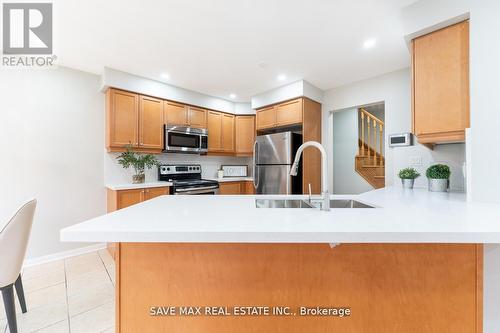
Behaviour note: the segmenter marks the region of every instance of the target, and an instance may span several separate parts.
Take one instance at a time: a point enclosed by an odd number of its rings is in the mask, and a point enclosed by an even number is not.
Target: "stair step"
[[[385,176],[374,176],[374,178],[379,179],[385,179]]]
[[[384,165],[380,166],[382,165],[364,165],[361,167],[368,168],[384,168]]]

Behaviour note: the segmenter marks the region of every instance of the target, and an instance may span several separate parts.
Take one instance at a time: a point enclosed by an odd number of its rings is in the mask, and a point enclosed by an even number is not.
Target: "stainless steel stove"
[[[218,194],[219,186],[217,181],[201,179],[201,174],[202,170],[200,165],[191,165],[184,164],[180,165],[160,165],[158,169],[158,177],[159,181],[168,181],[174,184],[170,188],[170,194],[179,195],[211,195]]]

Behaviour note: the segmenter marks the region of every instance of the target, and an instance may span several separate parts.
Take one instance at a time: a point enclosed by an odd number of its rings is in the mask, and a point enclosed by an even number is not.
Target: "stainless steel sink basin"
[[[355,200],[347,199],[337,199],[333,200],[330,200],[330,208],[375,208],[375,207],[365,204]],[[313,202],[312,200],[312,205],[316,207],[321,207],[322,201],[314,200]]]
[[[304,200],[288,199],[257,199],[255,200],[256,204],[256,207],[259,208],[315,208]]]
[[[330,200],[330,208],[375,208],[375,207],[359,202],[355,200]]]

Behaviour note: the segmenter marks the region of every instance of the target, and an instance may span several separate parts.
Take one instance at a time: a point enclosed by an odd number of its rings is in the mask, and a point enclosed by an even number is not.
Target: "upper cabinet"
[[[213,111],[208,111],[207,121],[208,135],[208,148],[209,152],[218,152],[222,151],[222,143],[221,139],[222,135],[222,113]]]
[[[299,98],[272,106],[257,110],[257,130],[263,130],[278,127],[301,124],[303,119],[303,98]]]
[[[278,104],[276,107],[276,125],[279,126],[298,124],[302,123],[303,117],[303,101],[301,98]]]
[[[201,108],[190,106],[179,103],[168,101],[164,101],[164,113],[165,123],[168,125],[174,125],[190,127],[203,128],[207,128],[207,111]]]
[[[139,148],[154,149],[161,150],[163,145],[163,126],[164,122],[163,101],[155,98],[144,96],[140,96],[139,119]]]
[[[195,107],[190,106],[188,109],[189,122],[189,126],[191,127],[202,128],[207,128],[207,110]]]
[[[209,153],[216,155],[235,155],[246,156],[251,155],[255,138],[255,116],[251,115],[239,116],[205,109],[116,89],[110,87],[106,94],[106,147],[109,152],[117,152],[124,151],[129,143],[137,152],[152,153],[161,153],[163,148],[164,124],[201,128],[208,128],[208,139]]]
[[[276,120],[276,110],[275,106],[270,106],[272,107],[268,107],[261,109],[257,110],[256,115],[257,130],[258,129],[266,129],[275,127],[277,123]]]
[[[222,150],[225,152],[231,153],[235,151],[235,116],[230,114],[222,114],[222,133],[221,142]]]
[[[236,154],[241,156],[246,155],[252,156],[253,152],[253,148],[255,140],[255,116],[235,116],[235,146]]]
[[[108,89],[106,96],[106,121],[107,125],[106,138],[106,145],[109,150],[115,148],[122,148],[129,144],[137,148],[138,144],[138,130],[139,108],[139,96],[136,94],[112,89]]]
[[[209,153],[217,153],[230,154],[235,152],[235,116],[233,115],[212,111],[208,111],[208,145]]]
[[[154,153],[162,150],[163,124],[163,104],[162,100],[114,89],[109,89],[106,98],[106,146],[109,151],[123,151],[128,144],[134,148]]]
[[[165,124],[171,125],[188,126],[188,108],[186,105],[169,101],[164,101],[164,114]]]
[[[413,105],[413,132],[421,143],[429,144],[465,141],[465,129],[470,126],[469,95],[469,22],[465,21],[412,40],[412,59],[413,83],[412,87]]]

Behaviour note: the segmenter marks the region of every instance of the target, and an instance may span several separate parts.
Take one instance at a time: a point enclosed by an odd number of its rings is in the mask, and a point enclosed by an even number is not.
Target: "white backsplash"
[[[205,156],[186,154],[179,154],[171,153],[167,154],[155,155],[160,162],[164,164],[200,164],[202,167],[202,178],[217,178],[217,171],[221,165],[249,165],[249,176],[251,176],[251,169],[252,157],[246,157],[214,156]],[[104,166],[104,176],[105,184],[111,184],[130,183],[133,173],[133,169],[124,170],[118,163],[116,158],[120,153],[105,153]],[[155,166],[154,168],[146,171],[146,182],[150,182],[157,181],[157,169]]]
[[[426,169],[431,165],[440,163],[448,165],[451,171],[450,182],[450,188],[455,191],[465,191],[465,177],[463,168],[465,161],[465,144],[462,143],[458,144],[454,144],[436,145],[433,151],[417,144],[415,146],[390,148],[393,158],[395,186],[401,186],[401,181],[397,175],[400,169],[408,167],[413,167],[422,175],[415,180],[415,187],[427,188],[427,179],[425,175]]]

